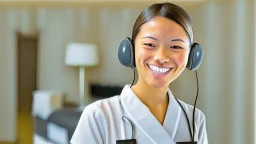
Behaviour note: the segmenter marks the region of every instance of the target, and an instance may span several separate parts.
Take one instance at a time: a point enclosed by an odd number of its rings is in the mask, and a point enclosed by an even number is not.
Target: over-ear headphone
[[[136,68],[135,61],[135,53],[134,44],[131,38],[128,37],[122,41],[119,47],[118,54],[118,58],[121,64],[127,67],[130,67],[134,69]],[[201,47],[198,43],[193,43],[191,46],[190,51],[186,68],[190,70],[196,70],[200,65],[202,61],[203,55],[203,51]]]

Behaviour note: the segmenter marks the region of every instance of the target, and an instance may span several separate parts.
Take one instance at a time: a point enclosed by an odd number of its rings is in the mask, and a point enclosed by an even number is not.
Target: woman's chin
[[[169,86],[167,83],[151,83],[150,85],[155,88],[158,89],[160,89],[165,88]]]

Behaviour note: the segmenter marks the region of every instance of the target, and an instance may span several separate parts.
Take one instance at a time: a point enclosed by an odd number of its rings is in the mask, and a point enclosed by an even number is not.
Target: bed
[[[69,143],[70,140],[75,129],[82,112],[81,110],[72,108],[62,108],[64,109],[59,109],[52,112],[48,118],[49,119],[44,119],[40,117],[36,116],[34,118],[35,122],[34,125],[35,131],[34,136],[35,134],[34,144],[41,144],[39,139],[41,139],[49,143],[60,144],[65,144]]]
[[[36,144],[69,144],[71,138],[79,120],[82,113],[82,109],[72,108],[64,108],[60,106],[54,106],[53,105],[54,109],[48,110],[45,111],[46,108],[40,110],[41,106],[36,108],[37,105],[35,100],[33,103],[35,111],[33,112],[34,118],[34,130],[33,143]],[[94,100],[97,100],[110,97],[121,93],[123,87],[121,86],[100,85],[98,84],[91,84],[90,87],[90,92],[93,97]],[[42,103],[42,98],[41,99],[38,95],[34,97],[39,97],[40,103]],[[57,96],[51,92],[48,92],[48,94]],[[46,97],[46,95],[42,96],[42,93],[40,97]],[[59,98],[59,100],[62,99],[63,98]],[[52,97],[53,96],[49,96],[47,97]],[[49,102],[49,98],[48,99]]]

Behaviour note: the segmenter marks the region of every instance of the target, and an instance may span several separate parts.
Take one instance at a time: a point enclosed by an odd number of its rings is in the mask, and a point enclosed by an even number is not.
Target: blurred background
[[[50,1],[16,0],[4,1],[0,0],[0,144],[30,144],[57,143],[61,144],[68,143],[80,114],[78,110],[73,110],[79,105],[81,88],[83,86],[87,104],[106,97],[111,96],[112,92],[117,93],[125,84],[133,82],[133,70],[122,66],[117,59],[117,52],[120,42],[127,37],[131,37],[133,24],[142,10],[153,3],[162,1],[142,0],[117,0],[76,0],[72,1],[56,0]],[[252,0],[218,0],[214,1],[192,0],[173,0],[172,2],[179,5],[188,11],[192,19],[194,34],[194,41],[200,43],[204,50],[204,59],[198,71],[200,89],[197,107],[203,111],[206,118],[209,143],[228,144],[255,144],[255,120],[256,72],[255,68],[256,46],[256,15],[255,11],[256,1]],[[70,65],[66,64],[67,52],[67,45],[71,43],[90,43],[95,45],[98,63],[92,66],[84,65]],[[185,70],[183,74],[169,86],[176,97],[188,103],[193,105],[196,94],[196,79],[194,71]],[[80,77],[81,67],[85,67],[84,77]],[[79,83],[83,78],[84,84]],[[105,97],[103,93],[108,93]]]

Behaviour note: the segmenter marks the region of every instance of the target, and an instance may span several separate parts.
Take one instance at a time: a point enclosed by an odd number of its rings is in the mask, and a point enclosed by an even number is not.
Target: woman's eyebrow
[[[170,41],[180,41],[184,43],[185,43],[185,41],[181,39],[177,38],[178,39],[174,39]]]
[[[151,36],[144,36],[146,37],[142,37],[141,39],[148,38],[158,41],[159,40]]]
[[[142,37],[141,39],[148,38],[158,41],[159,40],[151,36],[144,36],[146,37]],[[179,38],[175,38],[177,39],[173,39],[170,41],[179,41],[185,43],[185,41]]]

